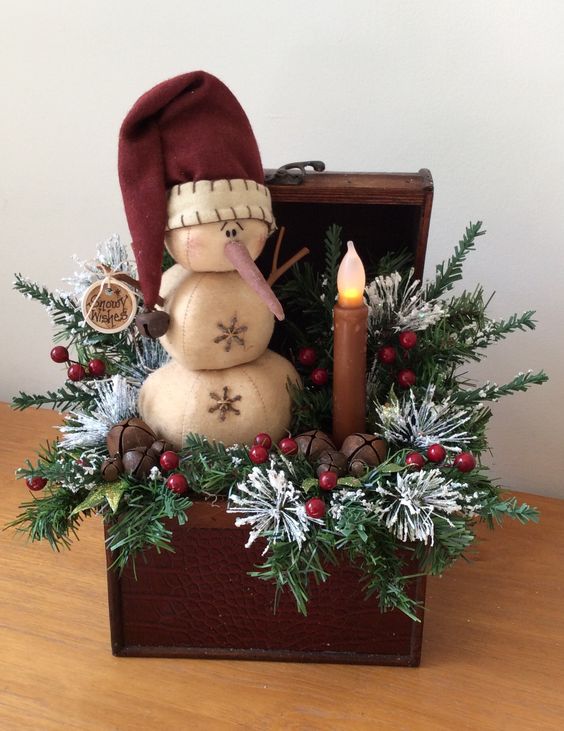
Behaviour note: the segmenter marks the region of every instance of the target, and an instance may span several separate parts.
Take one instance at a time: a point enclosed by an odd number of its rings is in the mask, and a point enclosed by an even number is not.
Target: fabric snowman
[[[269,432],[274,440],[282,437],[290,423],[290,398],[287,382],[300,383],[296,371],[286,359],[267,349],[276,317],[284,319],[281,305],[254,263],[275,227],[269,190],[264,184],[264,175],[257,144],[247,117],[237,100],[219,79],[199,70],[162,82],[140,98],[126,117],[120,131],[119,158],[120,182],[145,304],[155,322],[150,328],[171,356],[171,362],[154,372],[142,386],[139,402],[140,415],[159,436],[180,448],[187,433],[194,432],[226,444],[250,443],[258,432]],[[177,263],[160,278],[164,245]]]

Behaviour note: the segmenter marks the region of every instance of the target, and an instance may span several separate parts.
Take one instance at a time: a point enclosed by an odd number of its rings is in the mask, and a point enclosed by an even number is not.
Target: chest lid
[[[274,214],[279,228],[283,226],[285,230],[283,248],[286,259],[305,246],[311,249],[311,262],[322,267],[323,241],[328,227],[334,223],[343,227],[343,240],[353,240],[361,258],[373,261],[388,253],[406,250],[411,254],[416,277],[422,278],[433,197],[433,180],[429,170],[422,169],[415,173],[306,172],[300,184],[285,184],[274,178],[269,184],[273,202]],[[271,258],[271,243],[264,254]],[[266,171],[268,180],[275,171]]]

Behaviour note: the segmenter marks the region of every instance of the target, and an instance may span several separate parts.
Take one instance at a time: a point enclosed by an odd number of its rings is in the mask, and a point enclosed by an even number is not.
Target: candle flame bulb
[[[340,306],[349,308],[360,307],[363,303],[363,298],[366,281],[365,272],[362,262],[351,240],[347,244],[348,249],[340,265],[337,276],[338,302]]]

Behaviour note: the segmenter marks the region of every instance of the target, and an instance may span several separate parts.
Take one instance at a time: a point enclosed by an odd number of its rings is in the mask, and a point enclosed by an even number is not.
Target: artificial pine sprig
[[[28,394],[20,391],[18,395],[12,399],[11,407],[17,410],[23,410],[34,407],[39,408],[45,406],[61,411],[67,411],[72,408],[88,409],[92,406],[94,398],[94,393],[88,388],[88,384],[84,383],[75,383],[68,380],[65,384],[55,391],[48,391],[44,394]]]
[[[329,388],[315,388],[306,384],[306,388],[299,388],[292,384],[289,389],[292,400],[292,422],[290,428],[293,434],[298,434],[307,430],[314,424],[323,431],[331,432],[332,402],[332,394]]]
[[[467,227],[464,235],[455,248],[453,255],[445,262],[437,265],[435,278],[434,282],[428,284],[425,291],[425,300],[435,299],[442,295],[453,287],[456,282],[462,280],[462,266],[469,252],[475,248],[476,239],[486,233],[482,228],[482,222],[478,221],[475,223],[470,223]]]
[[[328,341],[327,334],[332,331],[334,305],[337,294],[337,274],[339,262],[343,251],[342,228],[335,224],[328,228],[325,238],[324,270],[320,273],[315,270],[309,261],[300,261],[292,267],[292,277],[277,287],[277,295],[284,304],[287,324],[294,336],[293,347],[314,346],[325,356],[321,360],[321,365],[329,365],[332,359],[332,340]]]
[[[241,446],[227,447],[220,442],[209,441],[199,434],[188,434],[185,439],[185,447],[180,468],[195,492],[208,495],[226,494],[240,479],[245,477],[251,470],[253,465],[249,458],[247,449]]]
[[[496,401],[500,398],[506,396],[519,392],[525,392],[532,385],[541,385],[548,380],[547,374],[542,370],[537,373],[530,372],[517,374],[512,380],[505,384],[499,385],[493,383],[487,382],[481,386],[470,389],[459,389],[453,396],[453,400],[458,404],[462,406],[468,406],[477,404],[484,401]]]
[[[73,514],[73,510],[80,501],[79,495],[61,487],[46,487],[46,493],[39,498],[35,497],[31,500],[22,502],[20,506],[21,512],[14,521],[7,524],[4,529],[9,528],[14,528],[19,532],[25,534],[30,542],[46,540],[53,550],[60,551],[61,547],[70,548],[73,538],[79,539],[77,531],[83,516]]]
[[[172,545],[172,532],[165,524],[164,520],[174,520],[181,526],[187,522],[189,509],[192,503],[189,497],[178,495],[166,488],[162,479],[150,479],[145,483],[137,483],[131,479],[126,499],[122,499],[115,514],[109,507],[101,513],[107,526],[106,546],[111,553],[113,560],[111,566],[121,573],[130,562],[135,572],[136,559],[150,548],[162,551],[174,552]]]

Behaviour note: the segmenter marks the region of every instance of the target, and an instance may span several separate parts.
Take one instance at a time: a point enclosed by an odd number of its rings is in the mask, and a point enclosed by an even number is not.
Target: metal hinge
[[[297,185],[302,183],[306,174],[306,168],[310,167],[317,172],[321,172],[325,170],[325,163],[321,161],[305,161],[299,162],[289,163],[280,167],[276,170],[265,170],[265,182],[270,184],[287,185]]]

